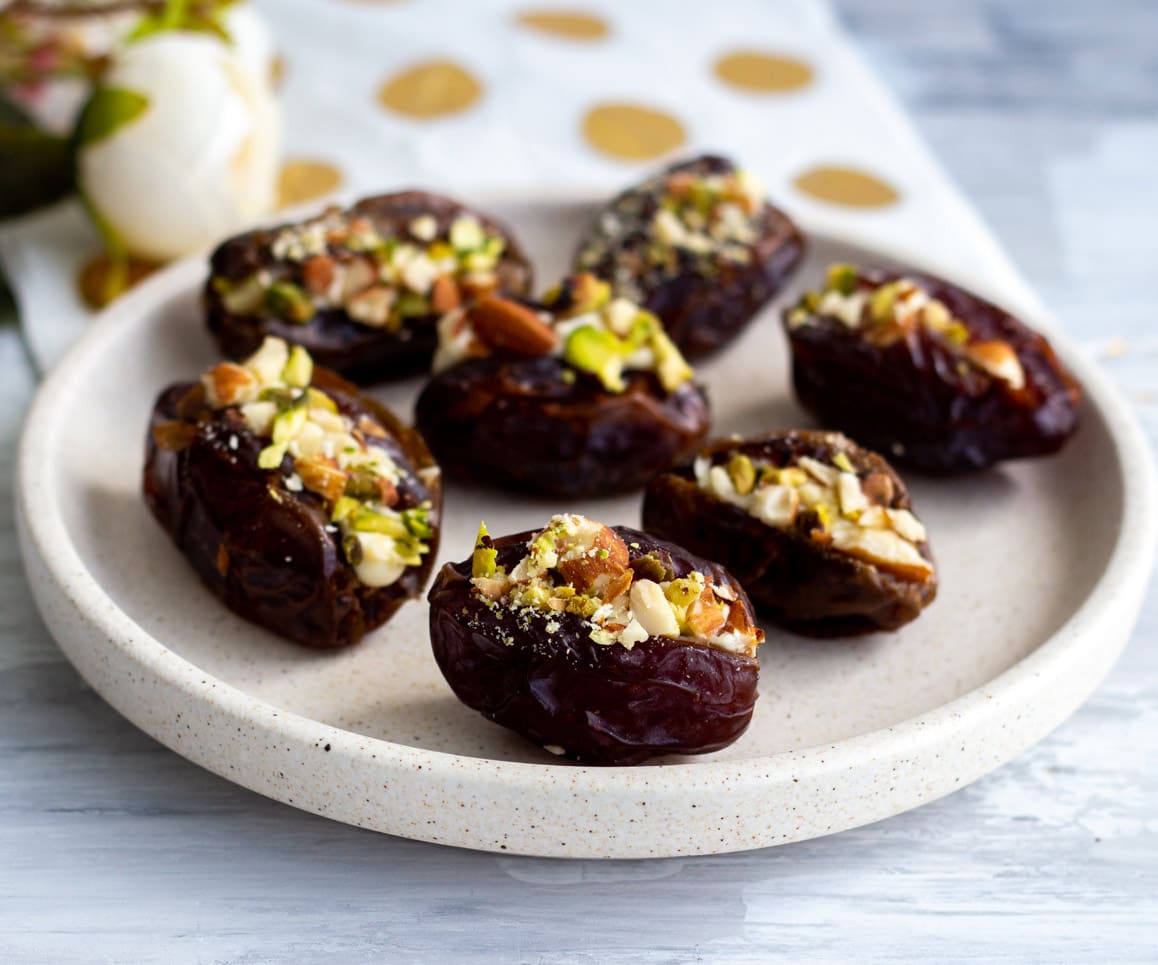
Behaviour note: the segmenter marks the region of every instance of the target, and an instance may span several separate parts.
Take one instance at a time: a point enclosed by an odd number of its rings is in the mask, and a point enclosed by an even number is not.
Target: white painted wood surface
[[[1021,760],[948,799],[878,825],[819,841],[742,855],[658,862],[566,863],[459,852],[360,832],[269,802],[195,768],[136,731],[92,694],[59,655],[31,606],[13,535],[11,485],[14,441],[34,380],[14,328],[0,328],[0,961],[399,962],[766,962],[778,955],[795,960],[1155,961],[1158,951],[1158,594],[1152,593],[1133,642],[1109,681],[1076,716]],[[1139,409],[1152,441],[1158,440],[1158,336],[1154,329],[1158,214],[1158,88],[1153,84],[1158,8],[1151,0],[956,0],[951,5],[904,0],[838,0],[837,5],[949,167],[1064,324],[1095,351]]]

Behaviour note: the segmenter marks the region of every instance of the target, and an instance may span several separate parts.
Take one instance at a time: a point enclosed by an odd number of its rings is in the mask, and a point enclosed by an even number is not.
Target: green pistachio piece
[[[299,405],[282,412],[274,418],[272,426],[272,442],[285,448],[298,434],[307,421],[308,413],[304,407]]]
[[[303,288],[288,282],[276,282],[267,289],[264,300],[266,309],[274,315],[285,321],[303,325],[315,316],[315,307]]]
[[[970,336],[969,330],[963,323],[954,321],[950,323],[943,333],[945,338],[953,345],[959,347],[963,346],[968,343]]]
[[[429,523],[430,509],[426,506],[402,510],[401,515],[404,523],[409,532],[414,536],[423,539],[430,538],[433,534],[433,529]]]
[[[431,310],[429,300],[425,296],[412,292],[401,292],[395,303],[395,310],[399,316],[404,318],[413,317],[418,317],[430,314]]]
[[[818,310],[822,296],[820,292],[814,290],[810,290],[803,295],[799,307],[804,309],[809,312],[814,312]]]
[[[626,341],[628,354],[646,345],[655,335],[659,328],[659,323],[655,316],[649,312],[641,311],[636,316],[632,322]]]
[[[359,500],[348,496],[342,496],[337,500],[332,511],[331,516],[332,521],[337,522],[343,521],[356,511],[361,508],[362,504]]]
[[[883,324],[892,320],[894,316],[896,300],[899,290],[899,286],[896,282],[883,285],[873,292],[869,300],[870,315],[875,324]]]
[[[320,390],[311,387],[307,389],[307,395],[308,403],[310,407],[322,409],[336,414],[339,412],[337,405],[332,398]]]
[[[855,268],[849,264],[839,263],[829,266],[827,273],[827,288],[838,292],[844,295],[851,295],[857,289],[858,274]]]
[[[681,612],[676,615],[680,617],[690,604],[700,596],[703,586],[696,581],[688,578],[683,578],[672,581],[663,591],[668,601]]]
[[[300,346],[294,346],[291,351],[282,373],[282,378],[288,385],[301,388],[307,387],[312,379],[313,369],[313,362],[307,350]]]
[[[569,335],[564,347],[564,360],[573,367],[595,374],[609,392],[622,392],[626,387],[622,377],[623,357],[621,340],[611,332],[585,324]]]
[[[652,338],[652,349],[656,362],[656,373],[665,391],[673,392],[694,377],[694,372],[670,338],[663,331],[656,331]]]
[[[490,544],[489,536],[484,522],[480,524],[472,559],[472,576],[476,578],[486,578],[493,577],[496,572],[497,551]]]
[[[756,480],[756,470],[751,460],[747,455],[740,453],[734,453],[728,461],[726,469],[738,494],[747,495],[755,488]]]
[[[396,515],[380,513],[368,507],[360,507],[349,516],[349,524],[355,531],[381,533],[392,537],[396,540],[407,540],[411,535],[403,520]]]
[[[359,467],[349,471],[345,491],[345,495],[363,498],[377,497],[380,492],[378,481],[378,477],[370,468]]]
[[[274,470],[280,467],[286,452],[286,444],[282,444],[274,443],[263,448],[259,454],[258,461],[259,468],[267,470]]]
[[[849,473],[856,474],[856,469],[846,453],[844,452],[838,452],[832,459],[833,465],[845,472]]]

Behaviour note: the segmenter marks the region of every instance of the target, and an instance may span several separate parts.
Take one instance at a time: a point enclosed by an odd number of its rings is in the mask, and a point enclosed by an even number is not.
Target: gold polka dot
[[[610,33],[609,25],[599,17],[577,11],[549,9],[522,10],[517,17],[517,22],[521,25],[543,33],[572,40],[589,41],[601,40]]]
[[[76,279],[77,290],[85,303],[94,310],[100,309],[137,284],[161,266],[157,263],[130,257],[125,266],[125,274],[119,282],[115,277],[112,262],[107,252],[101,252],[88,259],[81,268]]]
[[[631,103],[608,103],[595,106],[588,111],[583,120],[583,134],[587,141],[598,150],[617,159],[636,161],[654,159],[672,151],[685,143],[686,133],[682,125],[676,118],[655,109]]]
[[[284,163],[279,174],[278,185],[278,205],[283,208],[303,203],[325,195],[337,189],[342,183],[343,177],[339,169],[327,162],[307,159],[294,159]]]
[[[898,191],[881,179],[869,173],[850,168],[834,166],[818,166],[799,175],[794,181],[795,187],[804,194],[829,203],[854,207],[883,207],[896,203],[900,197]]]
[[[714,66],[715,75],[725,83],[740,90],[757,93],[782,93],[797,90],[809,85],[813,79],[813,71],[809,64],[795,58],[753,50],[737,50],[719,57]]]
[[[379,102],[388,109],[415,118],[427,119],[461,112],[474,104],[482,92],[482,85],[475,77],[462,67],[450,61],[434,60],[415,65],[392,78],[382,85],[378,93]]]

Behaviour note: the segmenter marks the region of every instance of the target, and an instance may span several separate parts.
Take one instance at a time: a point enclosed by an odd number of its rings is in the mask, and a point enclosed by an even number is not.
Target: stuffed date
[[[325,648],[349,645],[388,620],[406,600],[416,597],[426,584],[437,548],[441,499],[440,473],[417,433],[402,427],[387,410],[332,373],[314,367],[306,350],[270,336],[244,364],[220,363],[206,372],[198,383],[173,385],[160,394],[152,414],[143,483],[147,505],[210,590],[238,615],[302,644]]]
[[[483,527],[472,558],[442,567],[429,594],[431,640],[436,662],[460,701],[557,755],[592,764],[635,764],[655,755],[706,753],[729,745],[748,727],[757,694],[756,648],[763,639],[743,590],[724,569],[633,529],[607,526],[579,515],[558,515],[544,529],[491,540]]]
[[[793,356],[793,380],[800,401],[823,421],[902,463],[926,471],[954,473],[978,470],[1003,460],[1049,454],[1059,449],[1076,429],[1080,388],[1055,355],[1047,341],[1003,310],[946,282],[929,276],[858,270],[849,265],[833,265],[822,290],[809,292],[784,316]]]
[[[211,274],[204,293],[208,325],[224,355],[237,360],[257,350],[266,334],[306,347],[318,364],[363,383],[395,379],[428,365],[436,343],[436,319],[459,304],[495,291],[519,295],[530,289],[531,268],[519,245],[502,225],[447,198],[416,190],[366,198],[345,211],[335,206],[304,222],[248,232],[222,243],[210,258]]]
[[[616,295],[636,301],[660,318],[674,342],[688,358],[699,358],[730,343],[782,287],[802,260],[804,239],[788,217],[765,200],[763,185],[722,157],[704,156],[678,164],[619,195],[597,218],[577,250],[574,263],[577,271],[590,271],[612,283]]]
[[[787,431],[747,440],[723,440],[707,446],[689,463],[661,474],[648,486],[643,509],[644,529],[721,563],[741,581],[762,615],[799,631],[817,635],[895,629],[917,617],[936,595],[937,578],[924,527],[914,514],[904,483],[884,459],[833,432]]]
[[[440,346],[435,358],[436,373],[417,401],[415,421],[448,475],[484,484],[562,496],[600,495],[642,487],[655,473],[693,451],[707,433],[709,418],[706,396],[692,381],[694,373],[653,315],[624,299],[612,299],[608,284],[585,274],[566,279],[536,307],[493,296],[448,315],[440,323]]]

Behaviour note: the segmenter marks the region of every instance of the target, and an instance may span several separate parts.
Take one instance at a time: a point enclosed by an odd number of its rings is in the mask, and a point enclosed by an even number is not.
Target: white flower
[[[132,254],[163,261],[200,250],[243,228],[273,208],[275,198],[281,124],[270,81],[268,47],[260,43],[261,21],[240,16],[239,42],[233,47],[211,34],[180,31],[158,33],[128,44],[116,55],[80,122],[79,183],[88,203]]]

